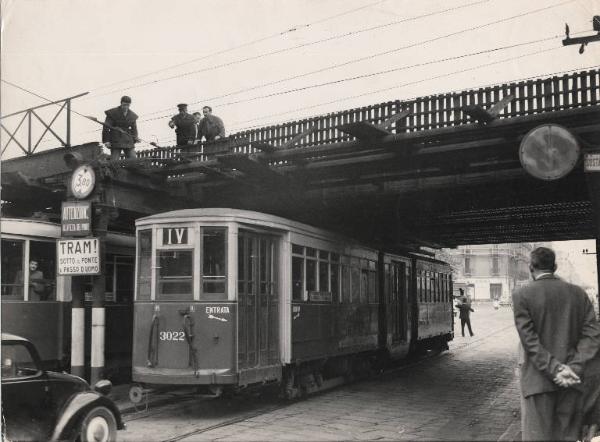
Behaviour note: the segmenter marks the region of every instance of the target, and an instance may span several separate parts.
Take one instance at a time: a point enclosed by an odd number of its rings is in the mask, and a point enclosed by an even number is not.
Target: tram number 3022
[[[161,331],[159,334],[159,339],[162,341],[185,341],[185,333],[182,331]]]

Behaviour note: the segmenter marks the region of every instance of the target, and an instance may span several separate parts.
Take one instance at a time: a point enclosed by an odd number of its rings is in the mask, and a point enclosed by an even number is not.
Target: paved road
[[[195,441],[281,440],[316,441],[341,440],[488,440],[509,439],[518,435],[519,410],[518,391],[515,375],[517,336],[512,323],[512,312],[508,307],[495,311],[489,306],[475,306],[473,317],[474,337],[461,338],[459,329],[450,351],[398,370],[314,396],[306,400],[287,404],[268,394],[232,400],[200,400],[190,397],[184,398],[177,404],[150,409],[149,413],[129,416],[128,429],[120,433],[120,439],[130,441],[174,440]]]

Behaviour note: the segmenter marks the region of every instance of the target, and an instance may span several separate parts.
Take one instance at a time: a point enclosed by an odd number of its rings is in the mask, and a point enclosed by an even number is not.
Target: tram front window
[[[189,300],[193,299],[193,250],[157,250],[157,274],[158,278],[157,291],[157,298],[161,300]]]
[[[202,294],[204,299],[211,300],[222,300],[226,299],[226,229],[222,228],[202,228],[202,261]]]

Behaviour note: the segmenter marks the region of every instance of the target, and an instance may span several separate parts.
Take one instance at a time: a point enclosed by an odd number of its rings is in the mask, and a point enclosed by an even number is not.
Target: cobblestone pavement
[[[450,345],[450,351],[403,368],[360,382],[335,389],[286,406],[274,402],[246,399],[232,405],[220,404],[216,401],[197,407],[186,405],[185,409],[131,422],[127,431],[119,435],[126,440],[149,440],[174,438],[187,441],[212,440],[226,441],[251,440],[296,440],[300,441],[359,440],[496,440],[508,440],[519,436],[519,409],[518,388],[515,375],[517,337],[510,308],[495,310],[488,305],[474,306],[476,311],[472,317],[474,337],[461,338],[458,328],[456,338]],[[240,415],[237,423],[220,426],[218,425]]]

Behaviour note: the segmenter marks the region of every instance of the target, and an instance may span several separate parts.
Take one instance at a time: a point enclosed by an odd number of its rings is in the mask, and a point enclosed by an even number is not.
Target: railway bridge
[[[3,213],[28,216],[35,212],[58,214],[61,201],[69,197],[68,186],[71,170],[64,162],[64,155],[76,153],[80,161],[94,164],[98,174],[97,187],[90,199],[110,208],[109,225],[117,230],[132,231],[134,218],[171,209],[194,207],[231,207],[258,210],[330,228],[389,247],[426,245],[447,247],[468,244],[595,238],[598,230],[595,214],[600,195],[596,189],[599,173],[584,173],[583,161],[578,160],[570,173],[559,179],[540,179],[529,175],[520,162],[519,147],[528,131],[548,123],[568,128],[584,154],[600,148],[600,69],[564,75],[401,101],[392,101],[237,133],[223,140],[184,148],[170,147],[139,151],[135,160],[108,161],[99,142],[55,149],[2,161]],[[549,160],[542,151],[539,161]]]
[[[393,252],[421,246],[452,247],[459,245],[600,238],[600,68],[565,75],[400,101],[396,100],[233,134],[223,140],[183,147],[161,147],[139,151],[134,159],[109,160],[99,142],[57,148],[36,153],[21,146],[26,155],[2,161],[2,216],[39,218],[60,221],[61,204],[74,198],[71,182],[74,168],[85,164],[96,176],[86,199],[94,204],[94,228],[99,237],[109,230],[133,233],[136,218],[155,213],[191,207],[227,207],[261,211],[334,230]],[[92,295],[91,380],[101,377],[104,364],[104,308],[107,274],[94,277]],[[83,337],[85,333],[83,317],[83,288],[72,285],[68,305],[73,307],[70,348],[73,373],[83,374]],[[122,340],[124,321],[117,318],[112,330],[107,314],[106,339]],[[3,319],[11,312],[3,307]]]

